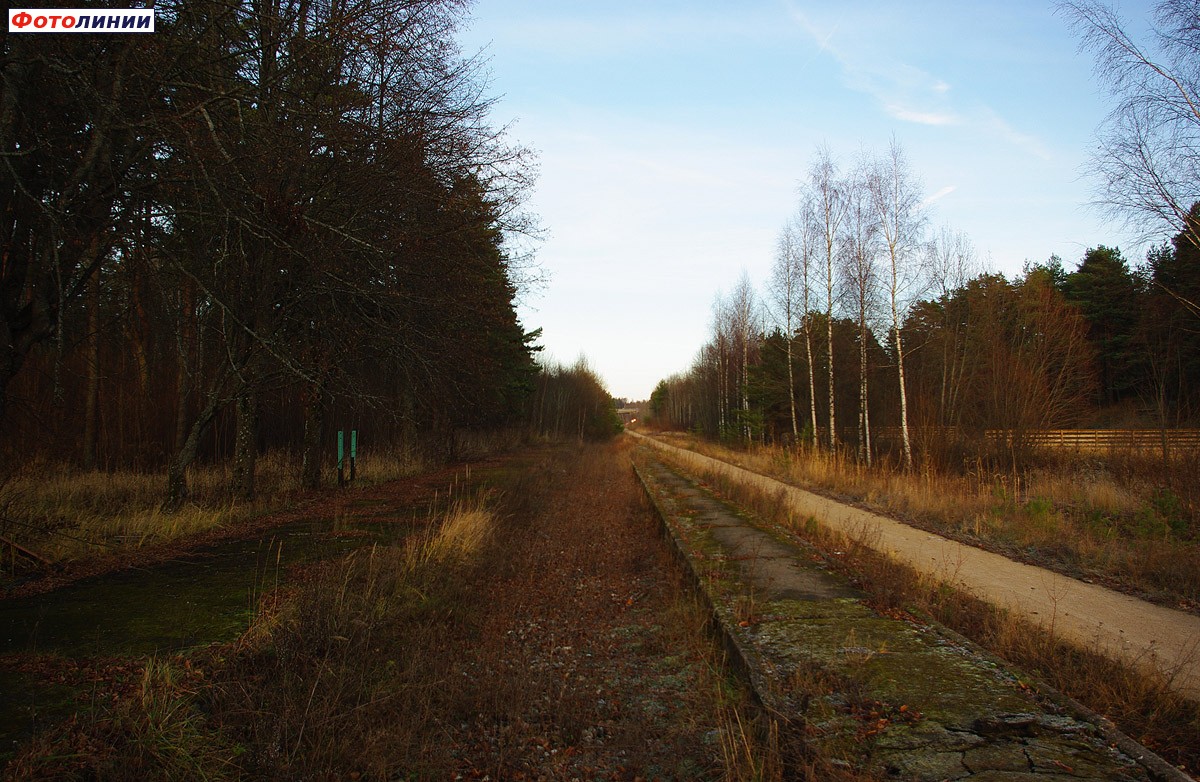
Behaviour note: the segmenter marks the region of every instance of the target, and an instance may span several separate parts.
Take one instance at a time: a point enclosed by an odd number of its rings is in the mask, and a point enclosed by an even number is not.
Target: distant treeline
[[[461,55],[453,39],[467,4],[454,0],[288,0],[266,3],[231,0],[156,3],[156,32],[149,35],[6,35],[0,65],[0,211],[0,438],[7,466],[40,452],[100,467],[170,468],[169,505],[187,496],[185,469],[195,458],[233,456],[233,491],[253,495],[255,454],[268,446],[303,450],[306,483],[314,485],[332,427],[362,428],[373,441],[439,447],[457,429],[523,425],[540,388],[533,340],[516,318],[513,300],[530,268],[522,239],[533,232],[521,205],[532,175],[528,155],[489,123],[490,103],[478,60]]]
[[[689,371],[660,381],[651,399],[652,414],[660,425],[690,429],[728,441],[799,442],[846,449],[868,463],[879,450],[891,450],[901,460],[975,455],[990,442],[983,432],[1005,429],[1008,454],[1028,443],[1026,432],[1086,425],[1195,426],[1200,415],[1200,204],[1174,240],[1152,249],[1143,265],[1132,268],[1117,248],[1090,248],[1070,273],[1056,256],[1013,279],[979,270],[970,241],[948,228],[929,236],[919,192],[897,147],[885,159],[864,161],[843,177],[824,151],[814,165],[796,216],[784,230],[768,294],[759,298],[745,275],[732,293],[716,299],[711,337]],[[873,434],[887,428],[887,439]]]

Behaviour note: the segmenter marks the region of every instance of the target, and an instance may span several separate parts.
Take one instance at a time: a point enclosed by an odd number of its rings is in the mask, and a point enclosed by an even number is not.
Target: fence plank
[[[1200,429],[1062,429],[1024,432],[1027,443],[1037,446],[1093,452],[1112,450],[1161,450],[1165,444],[1168,450],[1183,450],[1200,449]],[[914,427],[911,432],[912,439],[919,440],[923,434],[953,439],[957,433],[953,428],[932,427],[925,429]],[[895,440],[900,438],[900,427],[882,427],[875,430],[875,437],[880,440]],[[985,437],[995,442],[1006,442],[1011,435],[1007,430],[988,430]]]

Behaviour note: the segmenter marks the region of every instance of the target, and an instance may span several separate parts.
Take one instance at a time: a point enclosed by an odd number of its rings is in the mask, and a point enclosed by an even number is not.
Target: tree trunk
[[[750,424],[748,390],[748,349],[749,337],[748,333],[743,335],[742,342],[740,383],[741,387],[741,405],[743,425],[743,436],[746,443],[750,444],[752,440],[752,434]]]
[[[829,422],[829,444],[831,452],[837,450],[837,440],[835,414],[834,358],[833,353],[833,329],[832,306],[827,313],[828,322],[827,337],[828,360]],[[830,287],[830,297],[832,297],[832,281]]]
[[[215,416],[220,406],[220,395],[216,390],[209,394],[207,403],[191,426],[186,438],[169,463],[166,496],[161,508],[167,512],[175,512],[189,496],[189,490],[186,478],[186,470],[194,460],[201,440]]]
[[[911,471],[913,467],[912,451],[907,414],[907,400],[903,350],[901,333],[898,326],[893,329],[895,336],[895,342],[900,400],[900,416],[902,443],[904,462],[906,471]],[[895,313],[895,304],[892,309]],[[894,313],[893,319],[896,320]]]
[[[8,398],[6,389],[22,367],[30,352],[37,344],[53,335],[52,307],[41,292],[31,291],[29,304],[11,311],[6,306],[0,313],[0,421],[4,420]],[[7,302],[0,301],[0,307]]]
[[[324,442],[325,420],[323,401],[323,394],[319,386],[314,384],[308,387],[304,404],[303,458],[302,465],[302,487],[306,489],[317,489],[320,484],[320,478],[322,447]]]
[[[174,446],[177,450],[186,438],[189,408],[190,388],[189,376],[191,369],[191,356],[195,340],[196,326],[194,318],[195,304],[194,282],[186,281],[182,284],[181,297],[181,309],[179,316],[177,331],[176,406]]]
[[[797,415],[795,399],[795,386],[793,360],[793,335],[788,333],[786,343],[787,347],[788,381],[789,400],[791,421],[793,440],[793,446],[797,445],[799,440],[799,435]],[[789,332],[791,331],[789,316]]]
[[[100,276],[98,271],[91,280],[91,290],[88,299],[87,368],[87,380],[84,403],[83,442],[82,462],[84,469],[91,470],[97,467],[97,416],[98,412],[100,347],[99,331],[100,319]]]
[[[130,316],[126,321],[128,339],[138,368],[137,376],[143,399],[147,398],[150,392],[150,374],[146,335],[149,331],[148,319],[145,311],[144,302],[142,274],[140,270],[135,270],[132,276],[131,287],[131,307]]]
[[[257,455],[257,392],[244,389],[237,397],[235,401],[236,433],[235,438],[235,452],[231,478],[231,489],[234,496],[242,500],[252,500],[255,493],[255,471]]]
[[[859,337],[860,349],[860,410],[859,423],[860,427],[859,440],[859,458],[869,466],[871,465],[871,450],[869,420],[867,360],[867,331],[865,319],[860,319],[860,333]]]
[[[811,333],[806,324],[805,329],[805,343],[808,366],[808,379],[810,402],[810,412],[812,432],[812,443],[815,447],[817,440],[817,408],[815,396],[815,373],[813,363],[813,358],[811,340]]]
[[[725,435],[726,421],[726,375],[723,346],[718,343],[717,352],[717,386],[718,408],[718,439],[723,439]]]

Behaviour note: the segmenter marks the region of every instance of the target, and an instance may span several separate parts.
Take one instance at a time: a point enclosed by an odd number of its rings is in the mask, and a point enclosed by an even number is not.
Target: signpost
[[[338,482],[339,488],[344,488],[348,483],[353,483],[356,477],[357,437],[357,429],[351,429],[349,440],[349,476],[348,481],[345,473],[346,451],[346,445],[345,430],[339,430],[337,434],[337,460]]]
[[[344,430],[339,430],[337,434],[337,462],[338,484],[339,488],[343,488],[346,484],[345,480],[344,465]]]

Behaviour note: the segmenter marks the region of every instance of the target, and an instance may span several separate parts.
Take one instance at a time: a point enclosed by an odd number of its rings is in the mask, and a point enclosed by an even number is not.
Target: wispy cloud
[[[985,129],[1014,145],[1041,159],[1049,161],[1053,156],[1046,145],[1035,136],[1021,132],[1015,128],[995,111],[985,106],[979,110],[979,124]]]
[[[921,201],[920,206],[923,209],[927,208],[957,190],[957,185],[948,185],[931,194]]]
[[[868,56],[861,56],[858,51],[844,49],[834,43],[835,36],[843,26],[840,18],[826,27],[817,24],[807,13],[792,5],[791,10],[792,17],[801,29],[816,43],[820,50],[833,58],[841,68],[846,85],[851,89],[871,96],[886,114],[901,121],[934,126],[958,124],[960,119],[947,103],[946,97],[951,86],[945,81],[909,64],[888,58],[874,48]]]
[[[883,107],[886,113],[894,118],[902,121],[934,126],[956,125],[961,123],[961,118],[952,113],[925,112],[913,110],[890,102]]]
[[[789,7],[792,18],[811,40],[840,67],[845,87],[871,97],[884,114],[901,122],[936,127],[958,126],[994,136],[1042,160],[1050,160],[1052,156],[1047,146],[1039,138],[1019,130],[992,108],[967,96],[957,95],[948,81],[896,57],[889,50],[887,38],[861,31],[871,26],[862,18],[847,20],[844,12],[834,20],[820,23],[793,2]],[[854,37],[837,35],[840,30],[857,30]],[[871,23],[880,27],[887,23],[876,19]]]

